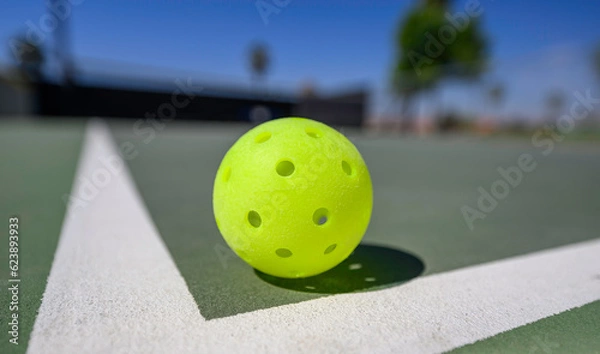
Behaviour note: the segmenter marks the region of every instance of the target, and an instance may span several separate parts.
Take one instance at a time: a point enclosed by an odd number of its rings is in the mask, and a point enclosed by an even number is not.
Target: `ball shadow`
[[[418,276],[424,271],[424,264],[420,258],[406,252],[381,246],[360,244],[347,259],[331,270],[315,276],[304,278],[295,279],[281,278],[266,274],[255,269],[256,275],[265,282],[282,288],[311,293],[334,294],[353,292],[392,286],[405,282]]]

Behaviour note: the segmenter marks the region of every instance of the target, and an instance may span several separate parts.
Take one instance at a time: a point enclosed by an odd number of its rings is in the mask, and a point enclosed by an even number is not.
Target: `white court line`
[[[108,184],[101,188],[89,204],[78,208],[69,207],[40,309],[34,327],[28,349],[30,353],[152,352],[156,345],[185,345],[185,343],[173,343],[168,337],[171,331],[204,322],[196,304],[176,266],[165,247],[122,160]],[[80,198],[89,194],[89,181],[103,169],[108,172],[106,159],[117,157],[118,153],[111,139],[109,129],[102,122],[94,121],[88,127],[74,185],[71,194]]]
[[[327,352],[385,352],[428,353],[449,350],[600,299],[600,282],[595,278],[600,272],[600,239],[420,278],[400,286],[378,291],[333,296],[207,321],[202,318],[195,302],[163,243],[126,169],[102,190],[91,205],[79,210],[76,217],[66,219],[42,304],[33,331],[28,352],[33,353],[127,352],[132,353]],[[77,176],[88,176],[102,166],[99,159],[116,152],[106,126],[92,123],[89,128]]]

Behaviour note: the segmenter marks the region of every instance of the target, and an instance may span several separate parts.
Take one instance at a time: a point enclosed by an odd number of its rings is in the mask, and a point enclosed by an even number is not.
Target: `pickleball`
[[[275,276],[287,278],[298,278],[316,275],[334,267],[347,258],[359,244],[368,227],[373,203],[371,178],[366,164],[356,146],[341,133],[325,124],[306,118],[291,117],[272,120],[255,127],[240,137],[226,153],[217,171],[213,191],[213,209],[217,227],[229,247],[242,259],[257,270]]]

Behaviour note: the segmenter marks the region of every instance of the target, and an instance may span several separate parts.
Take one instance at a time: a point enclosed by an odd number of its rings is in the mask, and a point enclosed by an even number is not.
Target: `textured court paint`
[[[30,347],[31,353],[120,351],[129,353],[162,352],[312,352],[325,350],[374,352],[437,352],[451,349],[596,300],[600,297],[600,282],[596,281],[599,264],[600,240],[593,241],[419,278],[404,285],[378,291],[332,296],[209,321],[202,318],[191,295],[160,240],[127,172],[117,175],[88,208],[82,209],[76,217],[67,218]],[[114,152],[105,130],[92,129],[84,154],[86,158],[77,173],[84,176],[98,169],[100,160]]]
[[[269,121],[254,128],[239,138],[227,152],[216,174],[213,190],[213,208],[218,227],[226,242],[237,255],[253,267],[270,275],[286,278],[302,278],[319,274],[331,269],[346,259],[359,244],[368,226],[372,209],[372,187],[368,169],[358,150],[348,139],[334,129],[317,121],[295,117]]]
[[[220,130],[197,130],[198,126],[186,127],[165,138],[166,131],[147,144],[138,137],[130,135],[130,126],[115,125],[114,130],[120,143],[128,141],[134,143],[140,155],[128,162],[137,186],[160,233],[197,303],[203,316],[208,319],[316,298],[322,295],[290,291],[269,285],[257,277],[249,266],[230,251],[220,234],[214,221],[212,206],[212,187],[213,179],[222,158],[227,150],[244,131],[245,126]]]
[[[581,243],[419,278],[400,286],[379,291],[340,295],[213,320],[207,323],[221,352],[319,352],[326,348],[335,352],[404,353],[437,353],[480,340],[570,309],[600,300],[600,281],[596,278],[600,267],[600,239]],[[586,320],[598,332],[600,326],[597,321],[589,322],[589,316]],[[581,343],[586,352],[598,349]],[[197,335],[191,328],[190,333],[181,335],[191,338]],[[206,344],[208,350],[217,351],[217,346]]]
[[[116,176],[91,205],[66,220],[57,254],[29,348],[31,353],[55,353],[113,351],[133,353],[160,352],[195,353],[245,352],[313,352],[328,349],[335,351],[430,353],[452,349],[599,299],[600,284],[597,280],[597,270],[600,265],[600,240],[592,241],[420,278],[401,286],[377,291],[334,296],[208,321],[204,320],[152,224],[129,176],[126,171]],[[92,127],[84,152],[84,160],[77,175],[86,176],[99,168],[102,158],[113,154],[106,131]]]
[[[554,354],[589,353],[600,354],[600,301],[591,303],[535,322],[497,335],[493,337],[451,351],[452,354],[485,353],[543,353]],[[595,278],[600,282],[600,277]]]
[[[550,156],[543,156],[526,141],[493,140],[485,142],[450,138],[446,140],[380,139],[357,136],[352,138],[369,166],[374,187],[374,206],[371,224],[364,238],[364,243],[388,246],[418,256],[425,264],[425,274],[432,274],[594,238],[598,236],[600,199],[589,196],[600,195],[600,145],[559,145]],[[250,267],[233,255],[221,238],[213,219],[211,202],[213,178],[223,154],[248,127],[217,126],[204,124],[179,126],[175,121],[146,145],[142,139],[131,134],[131,126],[118,126],[114,129],[121,141],[132,141],[138,148],[140,155],[129,163],[135,179],[162,236],[205,317],[209,319],[312,299],[322,295],[288,291],[266,284],[256,276]],[[539,164],[536,170],[524,176],[522,183],[483,220],[476,221],[474,232],[467,228],[459,208],[466,203],[475,207],[478,197],[477,186],[488,187],[500,177],[496,169],[516,164],[519,154],[530,152]]]
[[[195,303],[164,246],[148,214],[122,161],[115,165],[115,172],[88,206],[68,210],[41,307],[31,337],[28,353],[85,353],[108,352],[147,353],[156,352],[158,347],[165,346],[160,352],[172,352],[166,348],[186,348],[186,343],[173,343],[172,330],[182,327],[197,326],[202,319]],[[106,126],[97,122],[89,125],[73,191],[78,191],[84,181],[106,167],[103,161],[119,159]]]
[[[4,122],[0,125],[0,189],[0,281],[2,288],[0,299],[0,353],[24,353],[46,283],[57,244],[65,210],[62,196],[69,193],[74,176],[77,159],[80,151],[83,129],[82,124],[63,124],[59,125],[10,123]],[[19,217],[19,267],[20,282],[19,305],[19,346],[10,344],[8,335],[9,295],[7,282],[8,270],[8,218],[15,215]]]

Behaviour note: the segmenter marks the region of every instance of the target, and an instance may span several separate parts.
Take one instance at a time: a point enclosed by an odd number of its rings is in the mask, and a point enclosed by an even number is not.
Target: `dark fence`
[[[366,91],[360,91],[323,98],[319,97],[306,97],[300,100],[293,110],[294,115],[308,117],[335,126],[353,126],[360,127],[365,120],[368,96]]]
[[[302,97],[267,94],[248,90],[224,89],[202,90],[198,92],[184,92],[175,88],[171,90],[154,90],[76,85],[72,86],[43,83],[30,85],[28,99],[32,107],[29,111],[34,115],[72,117],[87,117],[92,116],[122,118],[153,118],[187,120],[231,121],[258,123],[272,119],[288,116],[299,116],[311,118],[335,126],[361,126],[365,120],[368,95],[365,90],[358,90],[347,94],[333,95],[327,97],[309,96]],[[11,95],[1,93],[6,99]]]
[[[94,116],[127,118],[162,117],[189,120],[240,121],[249,121],[259,119],[266,120],[291,115],[295,102],[289,101],[251,98],[217,97],[199,93],[183,93],[179,91],[175,94],[171,93],[83,86],[61,86],[50,84],[45,84],[40,86],[39,99],[40,104],[39,111],[40,115],[63,116]]]

